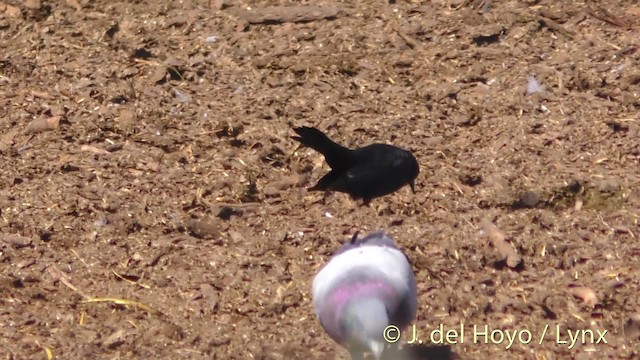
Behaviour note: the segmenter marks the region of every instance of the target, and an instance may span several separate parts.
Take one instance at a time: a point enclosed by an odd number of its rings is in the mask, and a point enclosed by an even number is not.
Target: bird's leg
[[[331,196],[331,192],[329,191],[324,191],[322,201],[323,205],[327,205],[329,200]]]

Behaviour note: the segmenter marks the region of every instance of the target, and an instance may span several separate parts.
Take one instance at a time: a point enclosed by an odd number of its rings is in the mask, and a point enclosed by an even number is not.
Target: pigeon
[[[315,276],[312,285],[312,296],[315,313],[322,327],[333,340],[349,350],[353,360],[364,359],[364,353],[371,353],[376,360],[381,359],[386,344],[383,333],[388,326],[396,326],[401,332],[415,319],[417,308],[417,299],[416,282],[412,267],[407,257],[384,231],[378,231],[357,240],[357,232],[349,242],[344,244]]]
[[[417,160],[410,152],[398,147],[381,143],[373,144],[353,150],[340,145],[334,142],[318,129],[310,127],[298,127],[293,129],[299,136],[291,137],[303,145],[311,148],[323,154],[331,170],[319,180],[317,184],[309,189],[309,191],[333,191],[347,193],[355,200],[363,199],[365,205],[369,204],[372,199],[393,193],[408,184],[415,194],[415,180],[419,173],[419,166]]]

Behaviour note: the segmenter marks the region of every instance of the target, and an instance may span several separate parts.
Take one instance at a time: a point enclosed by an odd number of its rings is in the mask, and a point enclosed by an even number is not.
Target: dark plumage
[[[415,180],[419,173],[419,166],[417,160],[410,152],[395,146],[384,144],[373,144],[357,149],[349,149],[334,142],[318,129],[310,127],[298,127],[293,129],[299,136],[292,137],[303,145],[311,148],[323,154],[332,171],[321,178],[315,186],[308,189],[312,191],[335,191],[349,194],[354,200],[363,199],[366,205],[374,198],[380,197],[394,192],[408,184],[415,194]]]

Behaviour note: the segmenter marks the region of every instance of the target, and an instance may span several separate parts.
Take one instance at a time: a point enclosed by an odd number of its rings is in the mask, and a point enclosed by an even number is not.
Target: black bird
[[[323,154],[332,171],[322,177],[315,186],[311,187],[308,191],[333,191],[347,193],[355,200],[363,199],[366,206],[372,199],[392,193],[408,184],[415,194],[415,180],[419,173],[419,166],[417,160],[410,152],[395,146],[384,144],[373,144],[357,149],[349,149],[334,142],[318,129],[310,127],[298,127],[293,129],[299,136],[292,137],[303,145],[311,148]]]

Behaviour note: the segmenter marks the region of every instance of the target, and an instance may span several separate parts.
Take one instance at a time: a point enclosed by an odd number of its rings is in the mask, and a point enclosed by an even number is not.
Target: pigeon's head
[[[346,306],[344,316],[343,325],[346,331],[347,339],[347,346],[352,349],[356,348],[368,350],[374,355],[375,359],[380,359],[385,345],[383,334],[385,330],[389,325],[389,321],[385,304],[380,299],[372,298],[366,299],[358,299],[353,301]]]

